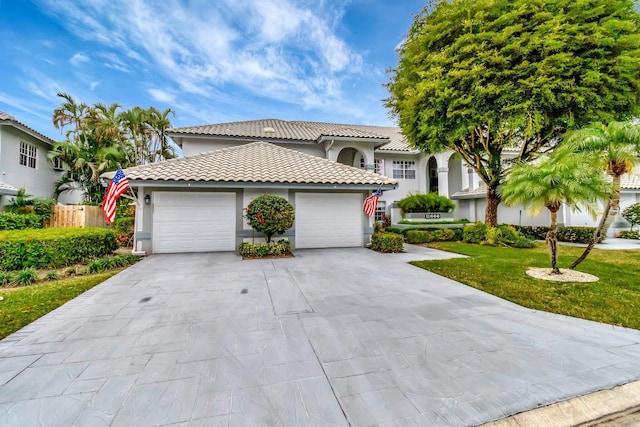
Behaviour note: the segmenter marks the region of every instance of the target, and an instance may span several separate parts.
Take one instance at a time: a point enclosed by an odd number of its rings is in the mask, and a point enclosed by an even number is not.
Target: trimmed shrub
[[[458,235],[454,229],[437,229],[432,231],[420,230],[408,230],[406,234],[407,242],[413,244],[427,243],[437,241],[455,241],[459,240]]]
[[[404,241],[402,236],[398,234],[385,232],[379,232],[373,234],[371,238],[371,248],[379,252],[388,253],[395,253],[403,251],[404,247]]]
[[[558,240],[564,242],[585,243],[585,244],[590,242],[592,238],[595,231],[595,227],[585,227],[574,226],[570,227],[558,227]],[[606,236],[601,236],[600,242],[604,240]]]
[[[402,214],[410,213],[429,212],[434,212],[447,213],[452,212],[455,208],[455,203],[448,198],[435,193],[427,193],[425,194],[418,193],[414,194],[410,194],[396,203],[401,210]]]
[[[273,195],[265,194],[257,197],[251,201],[246,209],[246,214],[247,222],[253,229],[266,235],[267,237],[267,242],[271,242],[272,235],[281,234],[293,227],[295,216],[295,211],[292,205],[285,199],[281,197]]]
[[[33,229],[42,228],[43,218],[35,213],[27,214],[21,214],[8,212],[0,213],[0,230],[14,230]]]
[[[622,231],[619,233],[619,237],[625,239],[640,239],[640,231],[630,231],[626,230],[628,231]]]
[[[280,240],[276,242],[253,243],[245,242],[239,246],[239,254],[246,258],[259,258],[267,256],[281,256],[290,254],[291,250],[290,242],[286,240]]]
[[[8,231],[0,232],[0,270],[18,270],[28,268],[56,268],[83,262],[89,259],[107,255],[114,251],[117,247],[115,232],[106,229],[94,228],[67,228],[63,229],[49,228],[49,229],[14,231]]]
[[[28,268],[17,272],[14,277],[14,283],[21,286],[29,285],[33,283],[38,280],[38,275],[36,270],[32,268]]]
[[[463,241],[469,243],[474,243],[478,244],[481,242],[486,240],[487,234],[487,227],[483,222],[478,222],[474,224],[466,225],[463,230]]]

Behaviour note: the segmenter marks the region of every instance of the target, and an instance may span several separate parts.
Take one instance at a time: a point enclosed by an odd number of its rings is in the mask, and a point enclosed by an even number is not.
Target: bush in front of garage
[[[295,211],[292,205],[286,199],[279,196],[265,194],[257,197],[250,202],[246,209],[246,218],[249,225],[255,230],[264,234],[267,238],[267,242],[271,242],[272,235],[281,234],[293,227],[295,216]]]
[[[244,258],[259,258],[271,256],[291,256],[291,249],[290,242],[286,240],[280,240],[276,242],[253,243],[245,242],[240,245],[239,250],[240,255]]]
[[[8,231],[0,231],[0,270],[20,270],[30,268],[56,268],[79,263],[95,258],[110,254],[117,248],[116,233],[111,230],[99,228],[49,228],[43,229]]]
[[[386,253],[393,253],[402,252],[404,248],[404,240],[402,235],[393,233],[385,232],[375,232],[371,238],[371,248],[376,251]]]

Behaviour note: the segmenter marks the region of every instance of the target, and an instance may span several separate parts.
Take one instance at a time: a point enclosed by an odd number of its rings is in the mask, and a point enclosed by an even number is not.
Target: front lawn
[[[55,281],[31,286],[7,289],[0,289],[0,296],[4,298],[0,303],[0,340],[86,291],[121,271],[121,268],[103,273]]]
[[[594,250],[577,269],[596,276],[601,279],[594,283],[554,282],[535,279],[525,274],[526,267],[541,267],[550,268],[549,254],[545,243],[537,243],[534,249],[520,249],[485,246],[455,242],[429,243],[429,247],[466,255],[470,258],[411,262],[417,266],[529,308],[542,310],[631,328],[640,329],[640,250]],[[560,245],[558,249],[558,263],[561,268],[566,268],[582,253],[582,248]]]

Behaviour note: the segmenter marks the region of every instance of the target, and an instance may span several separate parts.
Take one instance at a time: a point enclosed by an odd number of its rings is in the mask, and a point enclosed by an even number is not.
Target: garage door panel
[[[235,193],[196,193],[174,192],[159,192],[154,194],[153,237],[153,252],[159,253],[222,251],[235,250],[235,232],[236,222]]]
[[[363,236],[362,213],[361,211],[362,199],[361,194],[340,193],[336,194],[324,193],[296,193],[296,248],[348,247],[363,246]]]

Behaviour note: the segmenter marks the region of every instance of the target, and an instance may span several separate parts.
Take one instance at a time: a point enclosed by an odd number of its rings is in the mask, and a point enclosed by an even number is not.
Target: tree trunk
[[[497,191],[497,184],[488,184],[487,188],[486,197],[486,202],[487,202],[485,214],[485,224],[489,227],[496,227],[498,224],[498,207],[501,201],[500,196]]]
[[[620,194],[620,176],[618,175],[613,176],[613,185],[614,187],[612,196],[608,201],[602,216],[594,233],[591,240],[580,256],[571,264],[570,269],[574,269],[583,261],[584,261],[595,246],[600,240],[601,236],[606,236],[611,225],[619,212]]]
[[[546,240],[547,240],[549,248],[552,267],[552,274],[562,274],[560,270],[557,265],[557,210],[551,210],[551,219],[550,230],[548,231]]]

